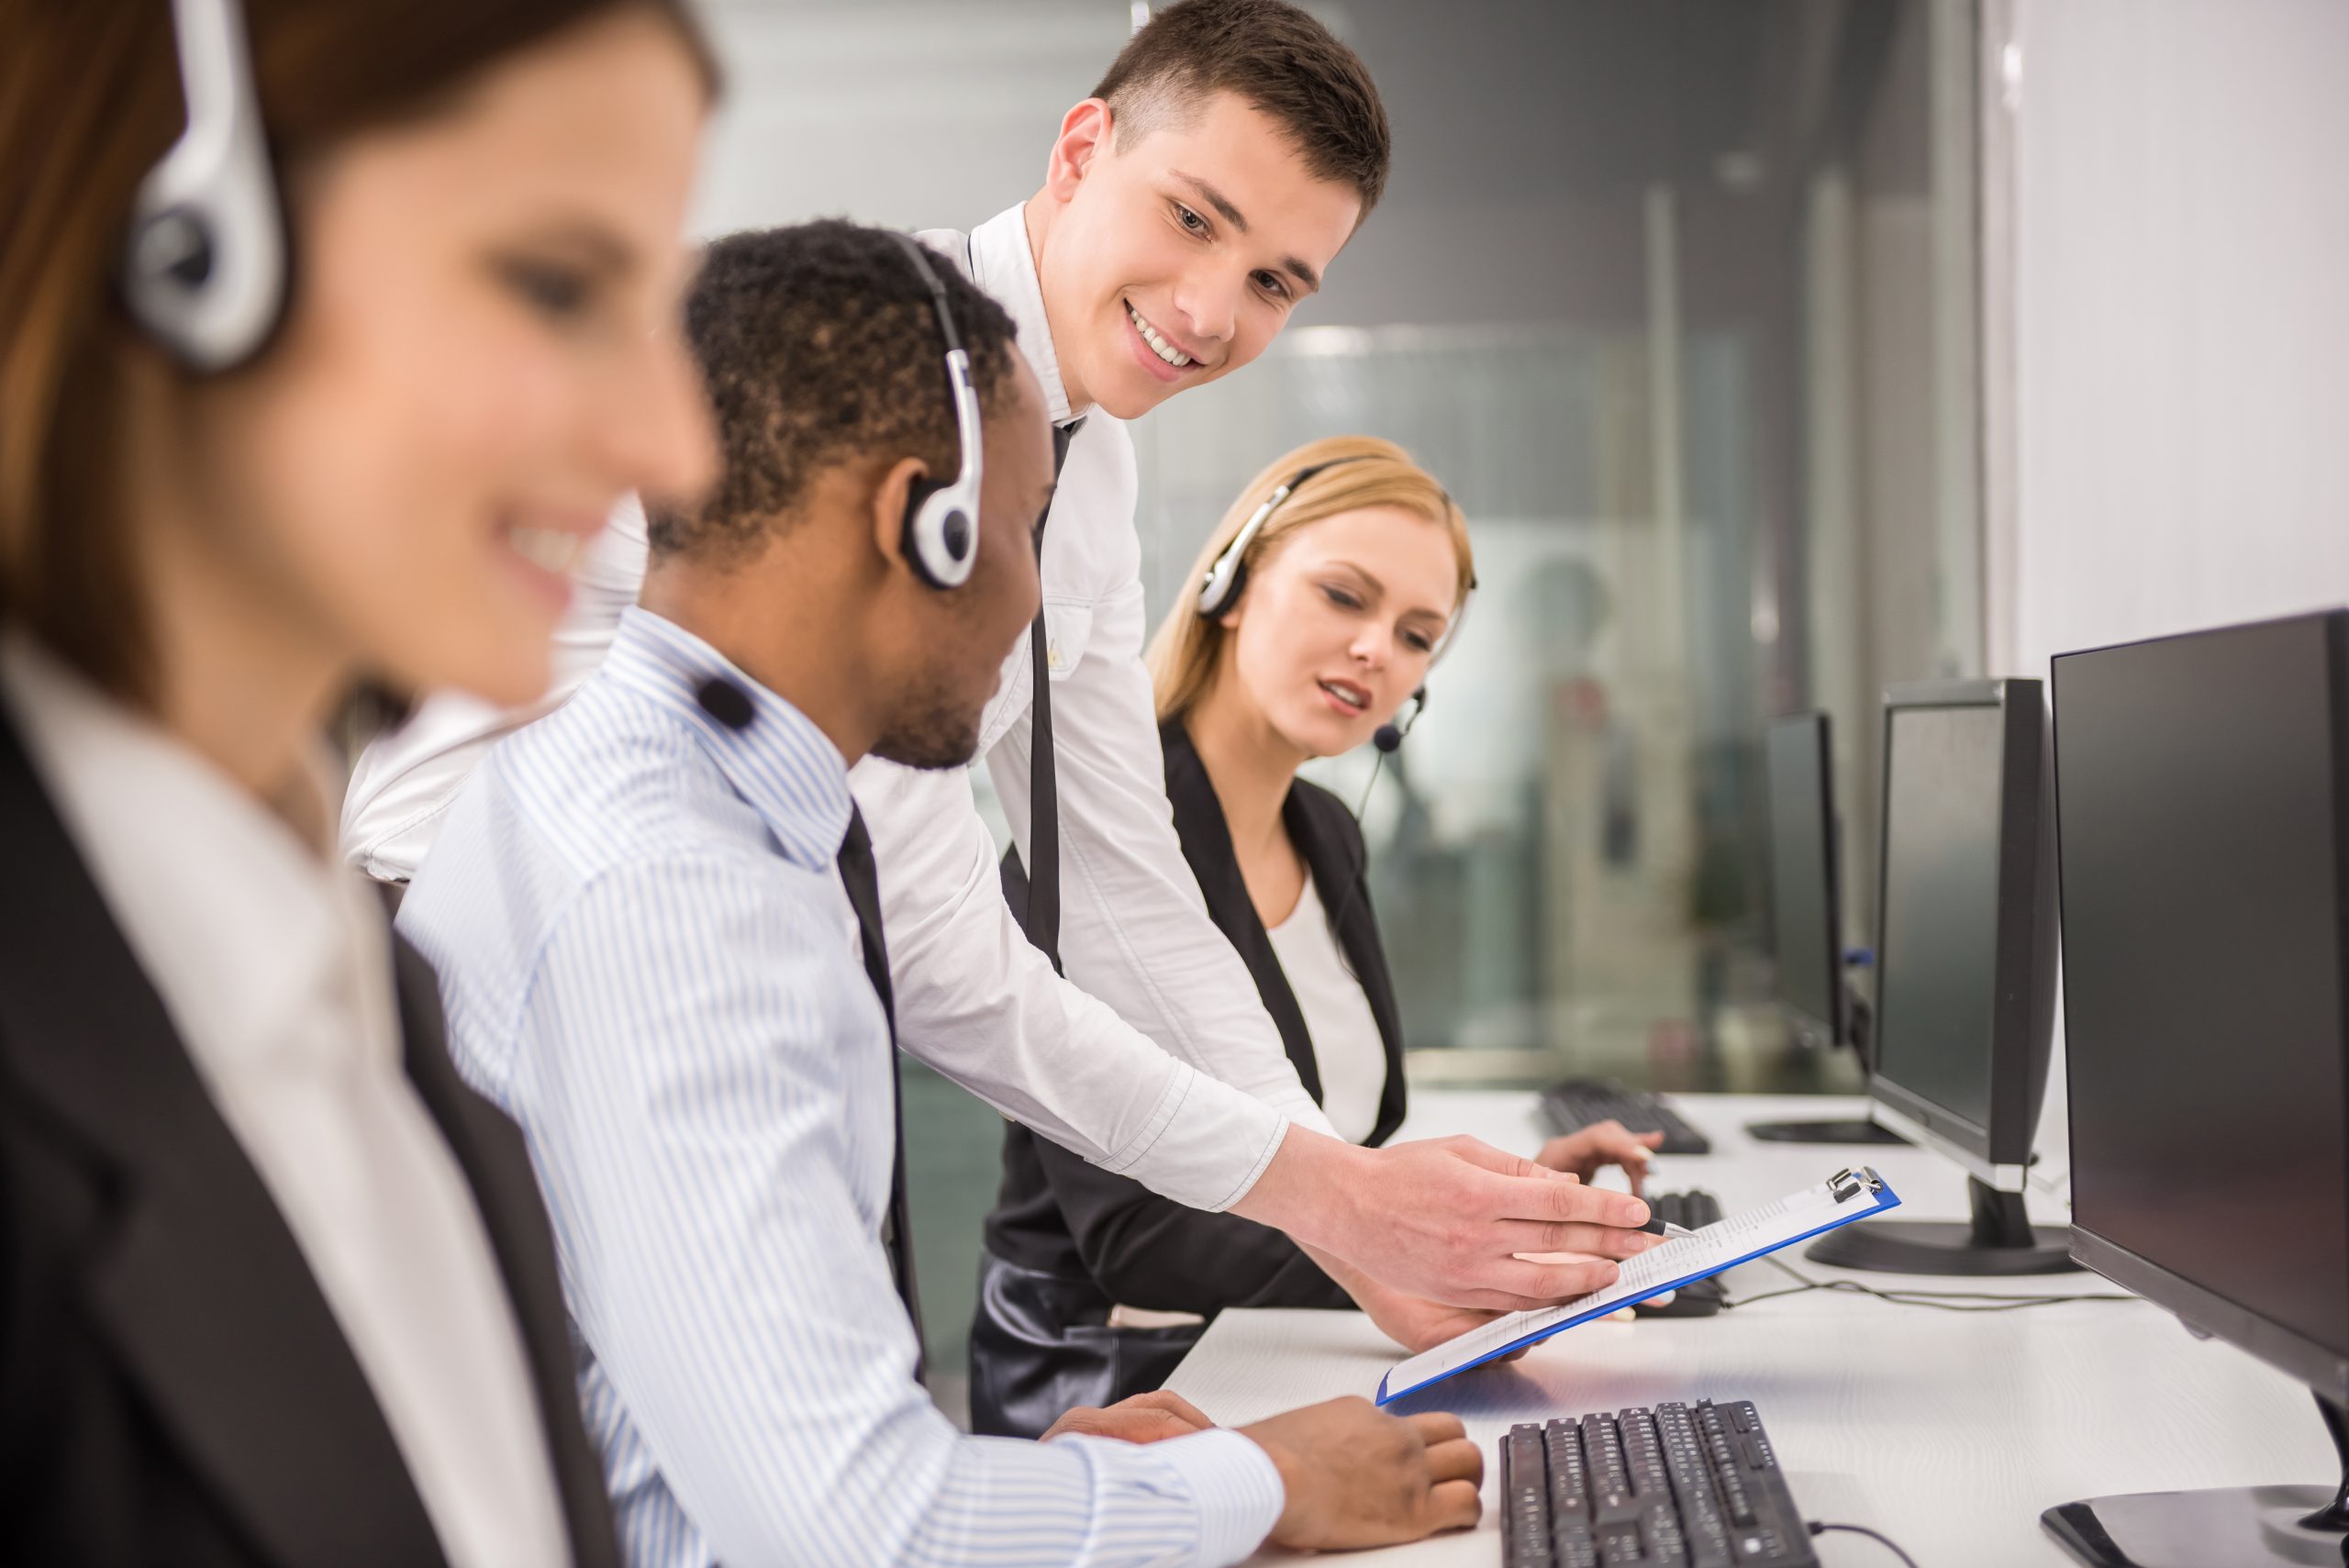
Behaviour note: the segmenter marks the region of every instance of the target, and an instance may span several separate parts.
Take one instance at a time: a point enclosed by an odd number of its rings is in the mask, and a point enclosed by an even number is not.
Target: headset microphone
[[[1411,706],[1408,716],[1398,716],[1399,721],[1391,720],[1378,727],[1373,735],[1373,744],[1383,755],[1390,755],[1397,751],[1404,738],[1424,712],[1428,702],[1427,687],[1423,684],[1411,695]]]

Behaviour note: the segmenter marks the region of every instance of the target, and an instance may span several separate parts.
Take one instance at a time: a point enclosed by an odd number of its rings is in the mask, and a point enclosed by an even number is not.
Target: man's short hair
[[[1120,147],[1165,125],[1188,123],[1207,97],[1230,92],[1276,121],[1316,178],[1350,184],[1360,195],[1365,217],[1381,197],[1392,156],[1388,121],[1367,67],[1311,15],[1284,0],[1181,0],[1161,11],[1130,40],[1092,94],[1112,106]]]
[[[719,563],[738,559],[791,519],[817,473],[856,457],[920,458],[941,481],[956,473],[960,456],[941,331],[931,295],[898,240],[886,231],[835,219],[729,236],[708,246],[685,305],[685,332],[715,411],[723,471],[707,496],[695,506],[648,508],[648,536],[655,556],[685,555]],[[1011,384],[1016,330],[1008,314],[942,256],[929,253],[973,369],[983,416],[999,408]]]

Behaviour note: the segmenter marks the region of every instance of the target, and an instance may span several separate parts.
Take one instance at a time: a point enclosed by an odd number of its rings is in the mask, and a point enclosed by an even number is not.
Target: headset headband
[[[890,231],[929,290],[944,347],[944,362],[957,432],[958,469],[952,480],[916,479],[907,501],[904,538],[906,554],[924,581],[940,589],[955,588],[967,581],[973,569],[979,525],[979,497],[983,475],[982,427],[969,359],[952,317],[947,291],[924,249],[908,235]]]
[[[1228,612],[1239,597],[1246,577],[1246,553],[1272,514],[1306,483],[1329,469],[1370,459],[1366,456],[1335,458],[1302,468],[1278,485],[1266,496],[1201,578],[1197,614],[1212,620]],[[1472,576],[1442,639],[1430,656],[1430,672],[1453,647],[1478,585]]]

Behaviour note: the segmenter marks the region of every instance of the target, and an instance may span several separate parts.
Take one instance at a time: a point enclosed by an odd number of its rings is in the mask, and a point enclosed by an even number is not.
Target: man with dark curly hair
[[[1123,422],[1254,361],[1313,293],[1383,192],[1390,157],[1389,127],[1364,64],[1308,13],[1281,0],[1181,0],[1140,29],[1089,96],[1063,116],[1037,193],[970,232],[923,236],[1008,310],[1067,450],[1041,546],[1042,612],[981,721],[979,741],[1030,880],[1021,924],[996,887],[996,849],[964,778],[867,760],[854,782],[879,862],[901,1045],[1044,1137],[1193,1207],[1231,1211],[1287,1231],[1400,1342],[1420,1349],[1500,1310],[1550,1303],[1612,1282],[1614,1262],[1643,1247],[1644,1207],[1465,1138],[1362,1149],[1339,1138],[1301,1081],[1235,951],[1211,923],[1171,826],[1146,668],[1133,450]],[[345,851],[373,874],[404,880],[487,737],[525,718],[438,703],[362,761],[345,813]],[[620,561],[604,595],[584,594],[563,651],[580,674],[598,659],[637,572]]]
[[[1224,1563],[1266,1539],[1313,1549],[1405,1540],[1475,1518],[1480,1457],[1452,1417],[1387,1417],[1359,1399],[1331,1402],[1226,1432],[1167,1394],[1066,1416],[1047,1445],[956,1435],[918,1383],[914,1323],[891,1295],[902,1227],[885,959],[869,846],[851,799],[848,767],[868,754],[915,770],[968,762],[1000,665],[1040,603],[1032,529],[1054,483],[1043,392],[1002,310],[937,257],[944,317],[902,236],[830,222],[725,239],[712,248],[687,306],[688,335],[712,392],[725,468],[705,501],[651,515],[649,572],[600,668],[563,708],[495,748],[462,793],[402,909],[399,925],[439,966],[457,1065],[523,1128],[553,1218],[585,1413],[634,1563]],[[907,503],[975,458],[981,473],[967,580],[943,593],[909,557]],[[967,453],[949,395],[944,321],[967,349],[981,435]]]

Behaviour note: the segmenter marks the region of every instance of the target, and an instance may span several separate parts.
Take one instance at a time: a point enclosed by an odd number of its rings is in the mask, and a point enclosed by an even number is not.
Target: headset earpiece
[[[962,506],[954,482],[918,478],[910,484],[905,517],[904,552],[918,576],[932,588],[953,588],[968,579],[973,561],[976,530],[971,515]]]
[[[127,308],[144,332],[192,371],[217,374],[246,362],[261,350],[284,316],[288,247],[238,0],[173,0],[174,29],[188,120],[184,134],[143,180],[134,197],[122,254],[120,289]]]
[[[1203,592],[1201,613],[1219,620],[1237,605],[1244,591],[1248,577],[1247,562],[1235,559],[1228,577],[1216,595],[1218,601],[1213,608],[1208,607],[1207,594]]]

